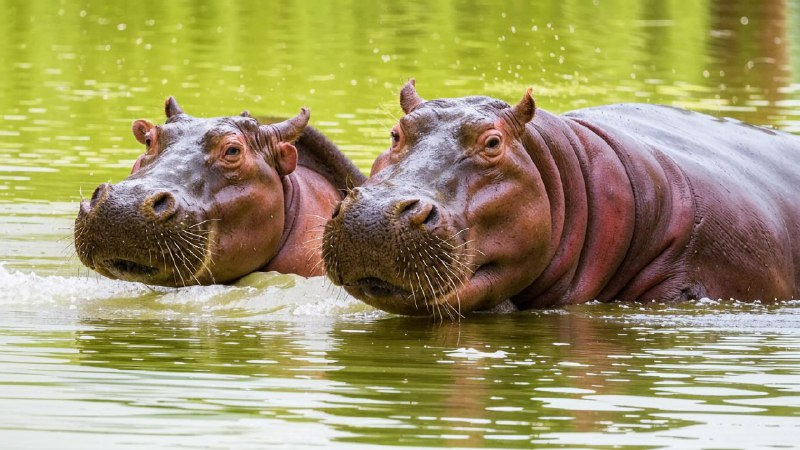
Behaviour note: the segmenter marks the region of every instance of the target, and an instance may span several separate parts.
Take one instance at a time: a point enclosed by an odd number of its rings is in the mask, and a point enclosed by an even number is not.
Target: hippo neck
[[[338,190],[344,192],[353,187],[361,185],[366,178],[353,163],[342,154],[336,146],[319,131],[311,127],[307,127],[296,143],[298,150],[298,165],[305,167],[321,175]]]
[[[284,226],[279,245],[275,253],[261,270],[296,274],[304,276],[323,275],[319,246],[326,219],[330,217],[334,205],[343,198],[348,189],[363,183],[365,176],[340,152],[336,146],[317,130],[308,126],[296,143],[298,151],[298,165],[295,171],[282,178],[284,197]]]
[[[582,303],[587,301],[646,298],[667,280],[655,276],[658,267],[681,256],[693,228],[693,196],[686,177],[673,161],[662,153],[626,135],[624,130],[608,132],[580,119],[554,115],[538,110],[534,121],[527,126],[526,147],[540,172],[551,204],[552,232],[549,254],[550,263],[534,282],[513,299],[518,305],[526,307]]]
[[[341,198],[339,190],[333,187],[321,174],[299,165],[295,171],[281,179],[284,196],[284,225],[279,244],[275,253],[261,270],[295,274],[303,276],[323,275],[319,245],[326,220],[331,215],[333,207]]]

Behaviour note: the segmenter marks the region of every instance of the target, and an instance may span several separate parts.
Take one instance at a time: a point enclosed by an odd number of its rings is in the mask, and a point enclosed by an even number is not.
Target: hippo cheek
[[[546,197],[526,195],[521,189],[537,193],[538,184],[529,180],[517,179],[511,183],[505,183],[492,189],[485,189],[471,194],[465,217],[469,229],[465,238],[469,245],[466,251],[473,256],[472,263],[473,270],[468,279],[439,301],[459,311],[468,311],[489,309],[512,296],[530,284],[546,267],[552,255],[551,243],[552,233],[551,212]]]
[[[215,217],[214,221],[217,225],[213,243],[213,269],[216,282],[229,282],[265,267],[277,252],[283,238],[285,216],[282,196],[271,194],[275,189],[269,189],[258,186],[252,189],[247,189],[233,195],[228,192],[224,195],[217,195],[217,202],[210,213]]]

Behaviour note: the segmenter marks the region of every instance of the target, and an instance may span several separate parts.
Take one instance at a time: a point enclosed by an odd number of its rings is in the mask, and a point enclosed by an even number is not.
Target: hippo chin
[[[89,200],[82,200],[75,224],[75,247],[80,260],[88,267],[107,277],[164,286],[179,286],[228,282],[258,270],[270,270],[307,276],[323,274],[319,246],[324,221],[347,189],[364,181],[364,176],[321,133],[307,126],[309,112],[304,107],[295,118],[271,125],[261,124],[245,112],[238,116],[204,119],[194,118],[184,113],[172,97],[165,104],[167,122],[159,127],[145,120],[136,120],[131,127],[136,139],[146,146],[146,152],[137,159],[130,176],[120,183],[99,185]]]
[[[412,80],[400,92],[404,115],[392,131],[392,147],[376,159],[369,179],[343,199],[325,230],[323,256],[329,278],[357,298],[386,311],[412,315],[456,316],[467,311],[489,309],[508,298],[520,309],[612,300],[665,301],[706,297],[744,300],[797,298],[800,275],[800,200],[795,189],[800,185],[800,139],[792,135],[664,106],[629,104],[589,108],[558,116],[536,109],[529,90],[514,108],[496,99],[481,96],[423,101],[417,94]]]

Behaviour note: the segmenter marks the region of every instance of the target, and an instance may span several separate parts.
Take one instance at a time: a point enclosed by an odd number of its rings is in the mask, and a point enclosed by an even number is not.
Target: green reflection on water
[[[159,420],[181,418],[192,434],[216,436],[218,426],[203,430],[203,423],[274,419],[300,432],[312,424],[323,424],[328,445],[360,443],[414,446],[450,446],[528,448],[534,443],[597,448],[598,444],[580,437],[600,433],[628,448],[650,448],[663,441],[676,445],[702,441],[714,421],[736,421],[753,435],[741,448],[756,446],[763,433],[758,421],[796,420],[777,425],[773,445],[787,444],[800,410],[798,364],[798,316],[783,305],[697,304],[678,307],[629,308],[622,305],[588,305],[558,311],[476,316],[459,324],[429,322],[406,318],[376,320],[228,321],[81,319],[73,325],[56,324],[47,329],[38,318],[22,314],[2,323],[4,373],[0,401],[28,412],[39,398],[81,411],[70,419],[86,433],[106,429],[111,443],[127,439],[142,443],[158,437],[154,430]],[[23,424],[8,410],[0,415],[5,426],[50,433],[61,415],[56,409],[40,413],[41,422]],[[116,418],[137,417],[138,432],[95,420],[109,410]],[[262,436],[247,428],[236,437],[242,445],[253,445]],[[728,448],[740,442],[718,437],[721,446]],[[631,432],[640,435],[635,445],[623,436]],[[749,323],[750,330],[736,329],[740,323]]]
[[[288,116],[304,105],[312,108],[312,123],[328,135],[365,171],[388,142],[388,131],[400,113],[396,92],[408,77],[417,77],[420,94],[427,98],[483,94],[514,102],[532,85],[539,107],[556,112],[607,103],[637,101],[677,105],[799,132],[800,5],[799,1],[667,1],[425,2],[137,2],[0,2],[5,18],[0,29],[0,245],[0,260],[38,275],[58,274],[63,278],[9,277],[0,273],[0,415],[0,443],[17,442],[40,448],[58,442],[66,448],[166,447],[203,448],[376,444],[413,446],[649,448],[661,446],[733,447],[794,445],[800,419],[800,351],[796,304],[771,306],[696,305],[681,309],[593,305],[561,311],[471,317],[457,325],[372,315],[352,306],[325,308],[325,302],[302,305],[316,313],[277,321],[272,314],[303,309],[295,304],[311,292],[297,286],[270,291],[276,284],[257,279],[233,288],[162,293],[98,283],[69,258],[71,225],[81,193],[88,197],[98,183],[123,179],[141,149],[130,133],[130,122],[140,117],[163,122],[162,100],[174,94],[188,113],[205,117],[234,114],[246,109],[257,115]]]
[[[539,106],[556,112],[611,102],[640,101],[680,105],[796,130],[797,91],[789,62],[798,50],[789,28],[795,4],[781,1],[762,2],[604,1],[593,5],[582,1],[494,4],[490,2],[456,1],[431,4],[387,2],[304,2],[264,5],[257,2],[195,2],[142,3],[136,8],[117,2],[0,2],[8,18],[0,28],[3,85],[0,89],[2,147],[7,156],[0,169],[0,198],[4,201],[74,201],[101,182],[123,179],[140,149],[129,132],[129,122],[140,117],[161,121],[163,99],[174,94],[189,113],[201,116],[230,115],[246,109],[258,114],[289,115],[305,104],[313,110],[312,122],[332,137],[365,170],[387,143],[387,132],[398,115],[397,89],[409,76],[417,77],[421,93],[430,98],[484,93],[514,102],[528,85],[534,86]]]

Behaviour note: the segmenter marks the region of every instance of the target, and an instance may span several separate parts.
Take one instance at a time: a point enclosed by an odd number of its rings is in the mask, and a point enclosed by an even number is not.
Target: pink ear
[[[291,173],[296,169],[298,156],[296,147],[292,144],[287,142],[281,142],[277,145],[276,154],[276,169],[280,176],[285,176]]]
[[[138,171],[141,167],[141,165],[145,157],[144,153],[138,157],[135,162],[132,168],[131,173],[132,174]]]
[[[145,144],[145,137],[147,133],[151,129],[155,127],[155,125],[147,120],[140,119],[133,122],[131,127],[133,133],[136,138],[140,143]]]

